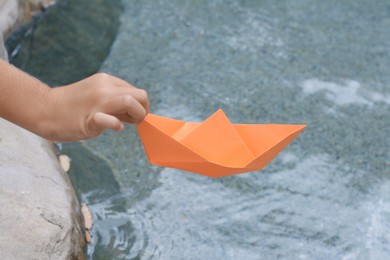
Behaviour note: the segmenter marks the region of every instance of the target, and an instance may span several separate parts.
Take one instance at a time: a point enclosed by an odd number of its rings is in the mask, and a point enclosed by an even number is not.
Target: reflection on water
[[[223,108],[233,123],[278,123],[309,124],[304,132],[264,170],[220,179],[213,179],[177,170],[159,168],[148,163],[134,127],[129,127],[121,134],[106,132],[100,138],[78,144],[63,145],[72,158],[71,175],[82,201],[90,206],[94,219],[92,244],[87,247],[89,259],[381,259],[390,256],[390,140],[387,135],[390,128],[389,100],[390,94],[390,26],[389,1],[306,1],[197,1],[161,0],[156,1],[123,1],[124,8],[117,37],[101,70],[117,75],[149,91],[153,113],[188,121],[202,121],[219,108]],[[46,47],[43,52],[55,60],[59,58]],[[37,73],[43,68],[27,63]],[[70,75],[58,73],[63,80],[69,79]],[[55,83],[56,76],[53,71],[50,75]],[[43,64],[50,62],[43,58]]]

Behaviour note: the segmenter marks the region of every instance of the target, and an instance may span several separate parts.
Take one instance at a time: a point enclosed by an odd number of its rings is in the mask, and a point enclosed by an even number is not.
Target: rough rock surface
[[[0,34],[0,59],[2,59],[7,60],[8,58],[7,52],[3,42],[3,39],[1,33]]]
[[[0,118],[0,203],[1,207],[0,216],[0,259],[76,259],[82,254],[82,247],[84,240],[81,230],[79,208],[75,194],[68,177],[60,167],[52,144]]]
[[[17,0],[0,0],[0,34],[6,35],[10,33],[19,23],[24,21],[30,19],[32,15],[41,9],[46,7],[54,3],[54,0],[21,0],[23,1]]]
[[[0,0],[0,34],[4,34],[9,32],[15,25],[17,22],[21,17],[21,9],[19,6],[18,1],[12,0]]]

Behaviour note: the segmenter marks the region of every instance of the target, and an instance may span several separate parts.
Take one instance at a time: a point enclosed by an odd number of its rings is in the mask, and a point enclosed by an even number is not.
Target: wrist
[[[59,127],[56,121],[59,115],[58,109],[61,108],[60,102],[62,94],[62,88],[52,88],[48,87],[45,91],[43,101],[43,107],[40,118],[39,118],[37,126],[38,125],[37,134],[46,139],[53,141],[55,141],[58,135],[59,130],[58,129]]]

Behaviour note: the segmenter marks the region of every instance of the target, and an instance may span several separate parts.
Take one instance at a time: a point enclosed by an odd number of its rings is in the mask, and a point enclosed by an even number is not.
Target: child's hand
[[[45,98],[45,106],[43,119],[40,125],[41,135],[49,140],[58,141],[72,141],[86,139],[95,137],[102,133],[105,129],[109,128],[120,132],[124,127],[123,122],[138,123],[146,116],[149,111],[149,101],[146,91],[134,87],[125,81],[110,75],[102,73],[98,73],[88,78],[67,86],[49,89]]]
[[[36,134],[53,141],[74,141],[96,137],[108,128],[119,131],[124,127],[122,122],[138,123],[149,113],[149,104],[147,93],[143,90],[135,88],[125,81],[103,73],[99,73],[73,84],[53,89],[36,79],[4,61],[0,60],[0,116]]]

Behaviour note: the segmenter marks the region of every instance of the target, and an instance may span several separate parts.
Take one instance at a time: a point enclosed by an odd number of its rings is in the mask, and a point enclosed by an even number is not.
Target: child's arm
[[[146,91],[134,87],[121,79],[102,73],[97,74],[68,86],[51,88],[13,66],[0,60],[0,116],[36,134],[53,141],[72,141],[92,138],[97,136],[108,128],[118,131],[123,129],[123,122],[138,123],[145,117],[149,109],[149,103]]]

